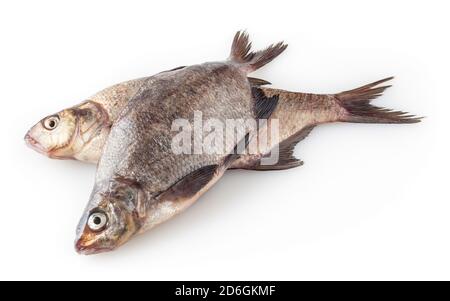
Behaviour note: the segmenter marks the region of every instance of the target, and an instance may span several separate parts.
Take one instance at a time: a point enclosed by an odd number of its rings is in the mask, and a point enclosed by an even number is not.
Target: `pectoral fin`
[[[268,119],[277,107],[279,99],[279,95],[275,95],[271,97],[267,97],[263,91],[263,90],[257,87],[252,87],[252,95],[254,102],[254,111],[255,119]]]
[[[198,169],[192,172],[181,179],[168,189],[157,196],[158,199],[168,201],[177,201],[189,199],[193,197],[203,190],[203,189],[207,188],[216,176],[219,176],[218,169],[218,165],[209,165]]]

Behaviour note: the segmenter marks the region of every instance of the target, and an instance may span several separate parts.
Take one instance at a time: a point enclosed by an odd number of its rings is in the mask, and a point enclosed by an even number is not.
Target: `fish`
[[[117,84],[102,90],[79,104],[49,115],[37,122],[26,134],[24,138],[27,145],[36,151],[50,158],[57,159],[69,159],[96,164],[100,157],[102,150],[110,131],[112,125],[121,111],[142,85],[149,78],[142,78]]]
[[[195,116],[196,112],[200,112],[205,120],[216,120],[224,124],[229,120],[266,120],[272,114],[278,103],[278,96],[267,97],[257,87],[252,87],[247,75],[267,64],[283,52],[288,46],[282,42],[270,46],[263,51],[252,52],[247,33],[238,32],[233,41],[229,58],[224,61],[210,62],[185,67],[157,74],[147,79],[153,88],[139,91],[128,103],[112,126],[97,167],[94,187],[77,229],[75,248],[80,254],[92,254],[114,250],[128,241],[137,234],[143,233],[164,222],[185,210],[220,179],[231,163],[239,158],[238,147],[248,145],[254,135],[249,132],[241,132],[224,136],[225,145],[223,152],[175,153],[172,148],[172,142],[177,134],[172,129],[173,122],[179,120],[192,120]],[[194,141],[203,133],[194,132]]]
[[[51,114],[37,122],[26,134],[24,139],[27,145],[45,156],[56,159],[70,159],[95,164],[99,161],[103,148],[111,129],[112,124],[116,121],[121,111],[138,91],[152,88],[150,77],[144,77],[116,84],[100,91],[78,105],[64,109],[57,113]],[[270,97],[278,95],[278,105],[269,119],[268,132],[271,133],[271,119],[278,120],[279,126],[279,139],[283,142],[281,146],[289,147],[294,145],[294,141],[308,133],[317,125],[335,122],[378,123],[395,123],[399,124],[420,122],[421,118],[404,112],[387,109],[383,107],[374,106],[371,102],[392,85],[382,85],[394,78],[389,77],[354,89],[338,93],[328,94],[317,94],[287,91],[282,89],[269,88],[270,82],[248,76],[249,83],[254,87],[259,87],[266,96]],[[260,161],[276,144],[272,143],[261,149],[259,154],[243,155],[231,165],[229,169],[266,170],[276,170],[296,167],[302,165],[302,161],[289,157],[286,162],[280,162],[276,165],[261,165]],[[179,69],[178,67],[165,72]]]
[[[292,156],[294,147],[311,132],[314,127],[323,123],[340,122],[369,123],[384,123],[403,124],[420,122],[422,117],[418,117],[404,112],[392,110],[373,105],[372,101],[392,85],[383,85],[394,78],[389,77],[354,89],[338,93],[328,94],[319,94],[294,92],[266,87],[272,83],[264,80],[246,76],[253,91],[259,91],[262,99],[278,98],[277,105],[268,120],[268,133],[273,119],[279,122],[279,143],[270,139],[270,143],[257,154],[241,155],[230,161],[227,169],[272,170],[279,170],[301,166],[304,162]],[[43,119],[30,129],[25,136],[25,140],[29,146],[51,158],[64,159],[72,159],[97,164],[112,127],[123,108],[127,107],[130,101],[139,91],[152,90],[153,82],[150,76],[117,84],[99,92],[80,104],[51,115]],[[77,236],[76,249],[81,253],[90,254],[113,249],[128,239],[128,235],[122,236],[114,247],[110,245],[106,247],[95,243],[92,251],[87,249]],[[269,153],[275,146],[279,147],[280,158],[277,164],[271,165],[261,164],[261,159]],[[91,227],[95,219],[102,225],[107,216],[93,213],[89,219],[84,214],[84,224],[81,220],[77,233],[81,233],[81,227],[91,220]],[[131,180],[130,184],[138,195],[140,190],[139,186]],[[168,73],[183,69],[184,66],[161,72]],[[50,129],[50,121],[54,121],[57,116],[57,125]],[[132,219],[128,223],[128,228],[139,228],[131,225],[136,225]],[[195,201],[191,199],[190,204]]]

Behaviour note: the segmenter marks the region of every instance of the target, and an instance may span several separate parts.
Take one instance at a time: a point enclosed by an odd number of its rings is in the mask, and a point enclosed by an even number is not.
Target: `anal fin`
[[[304,128],[295,134],[283,141],[279,145],[279,158],[277,163],[272,165],[261,164],[261,157],[256,157],[253,155],[243,156],[230,167],[230,169],[236,169],[257,170],[261,171],[270,170],[281,170],[288,169],[296,167],[303,165],[303,161],[294,157],[293,153],[296,145],[305,138],[307,137],[314,127],[315,126],[309,126]]]

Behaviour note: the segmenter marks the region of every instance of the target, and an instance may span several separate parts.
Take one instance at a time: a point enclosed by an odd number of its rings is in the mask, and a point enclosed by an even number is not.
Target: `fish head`
[[[115,249],[126,242],[137,233],[140,228],[142,217],[142,208],[139,208],[143,202],[143,195],[139,186],[134,183],[126,183],[120,182],[114,184],[109,188],[107,193],[102,193],[94,192],[77,228],[77,234],[75,244],[75,248],[78,253],[87,255],[92,254],[110,251]]]
[[[77,121],[75,116],[71,110],[64,110],[54,114],[53,114],[44,118],[34,125],[27,133],[24,138],[28,146],[42,154],[43,154],[52,158],[61,158],[61,151],[71,144],[72,139],[75,134]]]
[[[65,109],[55,114],[50,115],[44,118],[34,125],[27,133],[24,138],[27,145],[38,152],[51,158],[60,159],[75,159],[99,132],[99,128],[108,124],[108,119],[106,113],[97,105],[91,102],[87,101],[76,107]],[[82,161],[93,161],[88,159]]]

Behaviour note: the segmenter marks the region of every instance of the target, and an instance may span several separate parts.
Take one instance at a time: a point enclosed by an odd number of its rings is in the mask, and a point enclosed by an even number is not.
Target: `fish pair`
[[[247,34],[238,32],[234,38],[228,60],[175,68],[152,76],[120,83],[99,92],[80,104],[44,118],[30,129],[25,137],[26,143],[35,150],[51,158],[62,159],[71,159],[98,164],[94,187],[87,205],[78,225],[75,247],[79,253],[90,254],[113,250],[126,242],[138,233],[142,233],[169,219],[189,207],[206,191],[217,182],[227,169],[234,168],[257,170],[279,170],[299,166],[303,162],[293,156],[294,147],[318,124],[334,122],[379,123],[416,123],[421,119],[403,112],[390,110],[372,105],[371,101],[382,94],[388,86],[379,86],[392,78],[388,78],[351,90],[335,94],[307,94],[268,88],[269,82],[247,76],[252,72],[269,63],[286,49],[287,45],[280,43],[272,45],[264,50],[253,52]],[[226,143],[221,152],[177,153],[173,151],[173,142],[177,134],[172,128],[175,120],[191,120],[197,112],[201,112],[203,120],[214,120],[224,124],[230,120],[267,120],[264,127],[257,127],[256,134],[249,131],[239,131],[233,135],[232,143]],[[279,139],[268,139],[268,143],[259,146],[258,151],[250,154],[237,151],[239,146],[248,147],[252,141],[258,141],[263,132],[270,133],[276,125]],[[277,161],[271,165],[263,164],[263,159],[276,148],[279,155]],[[232,141],[226,134],[223,140]],[[189,142],[197,137],[187,137]]]

